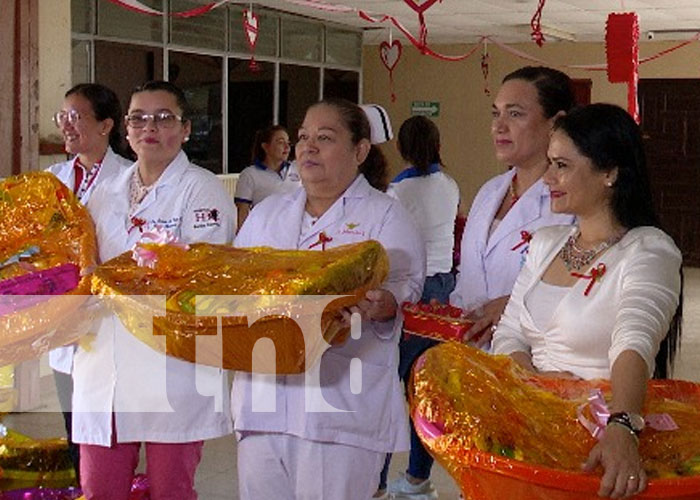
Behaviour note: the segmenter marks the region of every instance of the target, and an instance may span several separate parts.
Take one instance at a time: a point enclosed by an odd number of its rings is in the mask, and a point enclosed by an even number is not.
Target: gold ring
[[[633,481],[637,479],[637,476],[633,474],[632,474],[628,476],[628,481]]]

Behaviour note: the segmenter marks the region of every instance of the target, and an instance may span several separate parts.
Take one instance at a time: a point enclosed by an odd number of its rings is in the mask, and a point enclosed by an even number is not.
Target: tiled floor
[[[205,444],[203,458],[197,474],[197,489],[201,500],[210,500],[237,499],[236,462],[235,440],[231,437],[227,437],[210,441]],[[684,313],[684,330],[682,346],[676,367],[675,378],[691,380],[700,382],[700,269],[685,269],[686,279]],[[51,377],[42,377],[42,408],[37,412],[8,415],[3,422],[16,430],[38,438],[62,435],[62,416],[55,412],[58,407]],[[458,490],[449,475],[440,467],[436,465],[432,478],[438,490],[441,499],[457,499]],[[390,479],[394,478],[406,468],[407,453],[395,455],[390,474]]]

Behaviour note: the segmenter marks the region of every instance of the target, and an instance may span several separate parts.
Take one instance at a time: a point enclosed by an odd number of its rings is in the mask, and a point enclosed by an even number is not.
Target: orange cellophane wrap
[[[49,297],[37,304],[0,316],[0,364],[13,363],[37,357],[52,348],[75,341],[81,333],[80,328],[74,328],[76,321],[74,313],[90,294],[90,278],[86,275],[96,263],[96,243],[93,223],[87,211],[68,188],[52,174],[45,172],[32,172],[8,178],[0,182],[0,262],[4,262],[12,256],[31,246],[39,247],[39,254],[22,259],[24,264],[29,264],[38,272],[64,264],[73,263],[81,269],[81,277],[78,286],[68,293]],[[10,264],[0,268],[0,281],[28,274],[25,266]],[[59,328],[66,318],[71,318],[72,328]]]
[[[2,477],[0,481],[0,489],[7,490],[26,488],[60,488],[75,485],[76,478],[66,439],[62,438],[44,439],[34,439],[12,430],[7,430],[5,435],[0,438],[0,468],[2,468]]]
[[[155,268],[137,266],[129,251],[96,268],[92,285],[93,293],[103,296],[132,334],[156,350],[187,361],[230,369],[282,374],[301,373],[317,359],[326,345],[344,341],[349,331],[339,320],[339,309],[357,304],[367,291],[379,287],[389,272],[388,255],[377,241],[335,247],[324,251],[280,250],[263,247],[241,249],[223,245],[196,243],[187,250],[171,245],[147,244],[143,247],[157,253]],[[284,314],[267,315],[249,323],[246,313],[231,307],[229,302],[239,296],[249,296],[248,314],[264,306],[271,296],[345,296],[329,302],[319,319],[322,335],[306,331]],[[274,341],[276,357],[253,363],[253,348],[257,340],[267,337]],[[197,342],[197,337],[217,335],[217,315],[221,317],[222,340],[218,344]]]
[[[596,500],[602,469],[596,474],[584,474],[579,470],[596,441],[577,419],[577,408],[586,402],[591,390],[599,387],[609,400],[610,390],[609,382],[604,380],[586,381],[534,377],[511,361],[508,356],[493,356],[459,343],[445,343],[427,351],[414,368],[411,394],[411,409],[419,435],[431,453],[450,473],[468,500],[529,500],[536,499],[559,500]],[[657,380],[649,382],[643,414],[669,413],[680,429],[675,431],[657,431],[647,427],[640,436],[640,452],[644,468],[651,479],[644,493],[633,498],[699,499],[700,495],[700,385],[676,380]],[[584,414],[589,420],[593,419],[586,407]]]

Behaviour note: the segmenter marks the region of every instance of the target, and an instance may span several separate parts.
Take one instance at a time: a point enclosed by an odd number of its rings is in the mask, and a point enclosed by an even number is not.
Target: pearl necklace
[[[595,247],[590,249],[583,249],[578,246],[576,242],[581,234],[579,229],[576,233],[570,236],[560,251],[559,256],[563,261],[567,271],[571,272],[572,270],[579,271],[585,266],[589,265],[595,258],[600,253],[611,246],[617,243],[624,235],[627,231],[623,231],[612,236]]]

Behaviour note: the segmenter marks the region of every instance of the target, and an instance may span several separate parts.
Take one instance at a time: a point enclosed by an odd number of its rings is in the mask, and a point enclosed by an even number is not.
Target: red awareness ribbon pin
[[[308,248],[310,249],[316,246],[321,245],[323,251],[324,250],[326,249],[326,243],[327,243],[333,240],[333,238],[326,235],[322,230],[319,234],[319,239]]]
[[[513,247],[512,246],[511,251],[515,251],[516,250],[522,246],[529,243],[530,242],[532,238],[532,234],[527,231],[524,230],[520,232],[521,237],[521,241]]]
[[[579,278],[586,279],[590,280],[589,283],[584,292],[584,296],[588,296],[595,282],[600,280],[606,271],[606,267],[604,263],[599,263],[596,267],[592,268],[589,275],[573,272],[570,275]]]
[[[133,229],[138,228],[140,232],[143,232],[143,227],[146,223],[146,220],[133,216],[131,218],[132,226],[128,229],[127,233],[129,234]]]

